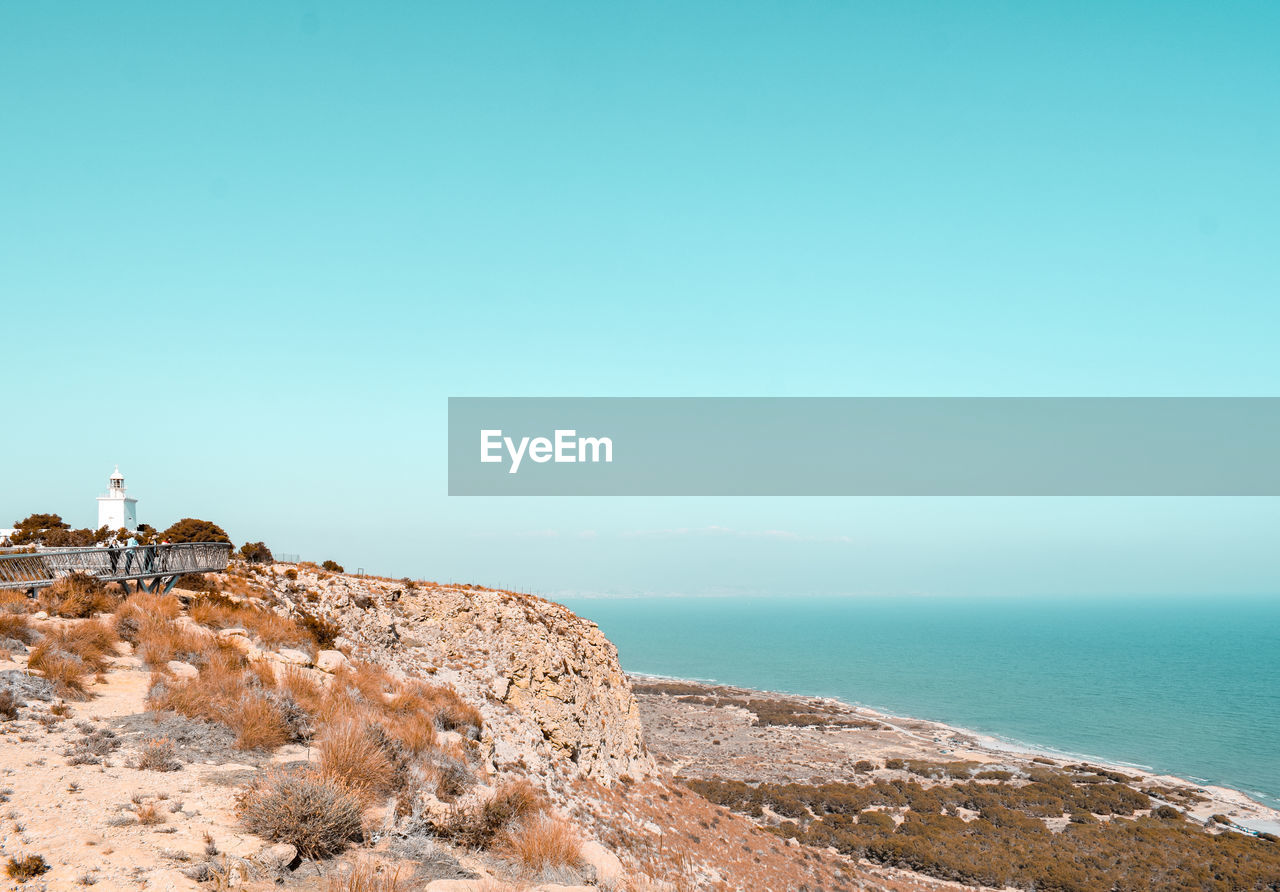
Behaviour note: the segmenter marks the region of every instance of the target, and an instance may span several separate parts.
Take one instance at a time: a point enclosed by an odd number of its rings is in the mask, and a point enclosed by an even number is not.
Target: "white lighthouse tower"
[[[137,529],[136,514],[136,499],[127,497],[123,477],[117,465],[109,480],[109,487],[106,495],[98,497],[98,528],[105,526],[113,532],[121,528],[133,531]]]

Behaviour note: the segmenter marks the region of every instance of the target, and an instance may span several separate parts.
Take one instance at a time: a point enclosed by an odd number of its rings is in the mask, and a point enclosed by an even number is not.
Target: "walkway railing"
[[[86,573],[107,582],[150,581],[149,589],[156,590],[164,577],[169,577],[165,589],[171,589],[178,576],[189,573],[225,571],[231,555],[231,545],[224,543],[184,543],[74,549],[52,549],[23,554],[0,554],[0,588],[33,590],[51,585],[59,578],[74,573]]]

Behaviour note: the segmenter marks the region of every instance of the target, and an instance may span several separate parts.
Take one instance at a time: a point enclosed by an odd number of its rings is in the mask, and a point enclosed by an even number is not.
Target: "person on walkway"
[[[126,558],[124,575],[130,575],[135,561],[138,544],[138,540],[131,534],[126,543]]]

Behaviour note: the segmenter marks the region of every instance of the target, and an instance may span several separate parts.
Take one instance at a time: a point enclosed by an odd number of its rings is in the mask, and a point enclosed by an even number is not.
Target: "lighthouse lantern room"
[[[132,532],[137,529],[136,514],[136,499],[127,496],[123,477],[117,465],[109,480],[108,494],[98,497],[98,528],[105,526],[112,531],[123,528]]]

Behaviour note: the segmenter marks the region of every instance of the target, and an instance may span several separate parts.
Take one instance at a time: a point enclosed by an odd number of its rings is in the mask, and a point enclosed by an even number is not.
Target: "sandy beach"
[[[1208,824],[1215,815],[1225,815],[1238,830],[1280,833],[1280,811],[1256,801],[1241,791],[1148,771],[1134,766],[1015,746],[990,736],[928,720],[898,716],[832,699],[756,690],[664,677],[632,674],[647,739],[656,757],[676,774],[691,777],[778,783],[856,782],[869,776],[861,762],[870,761],[882,765],[890,760],[975,763],[983,769],[1005,769],[1016,773],[1036,764],[1047,766],[1087,765],[1117,772],[1157,801],[1182,809],[1190,819]],[[908,770],[879,770],[877,777],[910,777]]]

